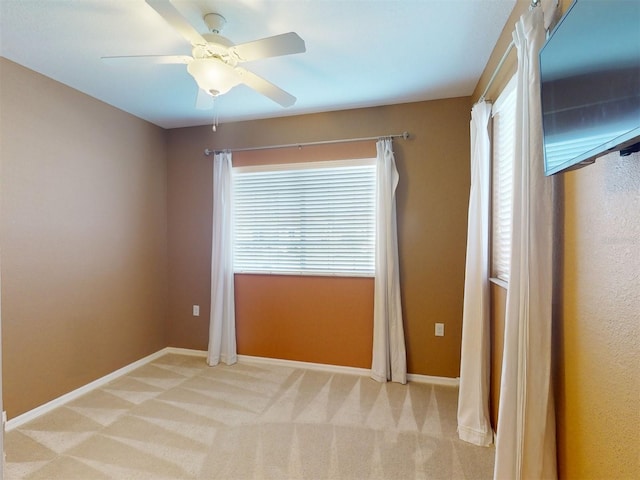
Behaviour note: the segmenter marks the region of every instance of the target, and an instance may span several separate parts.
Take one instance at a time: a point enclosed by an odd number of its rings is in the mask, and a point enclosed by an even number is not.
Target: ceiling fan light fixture
[[[206,92],[214,96],[220,95],[226,93],[241,82],[241,78],[233,68],[218,59],[211,58],[205,59],[195,59],[188,64],[187,69],[196,81],[199,87]]]

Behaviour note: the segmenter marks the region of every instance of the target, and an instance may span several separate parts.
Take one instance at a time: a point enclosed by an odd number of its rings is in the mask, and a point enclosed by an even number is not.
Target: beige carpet
[[[492,477],[494,449],[471,446],[458,440],[456,430],[457,388],[414,383],[404,385],[378,383],[366,377],[244,362],[233,366],[207,367],[204,358],[171,354],[162,357],[109,384],[7,433],[5,439],[7,478],[12,479],[313,479],[488,479]]]

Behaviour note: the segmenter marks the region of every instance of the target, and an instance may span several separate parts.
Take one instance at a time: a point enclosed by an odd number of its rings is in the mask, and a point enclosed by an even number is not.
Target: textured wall
[[[596,161],[594,165],[564,174],[565,192],[562,292],[560,308],[561,322],[557,325],[558,373],[557,383],[558,445],[560,474],[562,478],[598,479],[606,478],[619,479],[640,478],[640,309],[640,153],[626,158],[613,153]]]
[[[166,173],[164,133],[161,129],[6,60],[0,59],[1,180],[2,208],[0,227],[2,250],[2,292],[3,392],[9,418],[31,409],[165,347],[166,273]]]

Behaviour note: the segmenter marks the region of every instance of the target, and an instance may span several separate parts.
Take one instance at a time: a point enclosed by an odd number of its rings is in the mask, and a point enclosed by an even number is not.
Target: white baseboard
[[[370,369],[308,362],[243,355],[237,355],[239,363],[245,363],[264,364],[321,371],[365,376],[370,376]],[[431,376],[418,374],[407,374],[407,380],[412,382],[457,387],[459,386],[459,378]],[[170,347],[167,350],[170,353],[207,357],[207,351],[193,350]]]
[[[198,350],[182,348],[174,347],[167,347],[161,351],[165,354],[175,354],[191,356],[202,357],[207,358],[207,351]]]
[[[6,431],[10,431],[81,396],[110,382],[134,370],[167,354],[174,354],[194,356],[206,358],[208,353],[205,351],[172,347],[166,347],[160,350],[70,392],[9,420],[5,422]],[[242,355],[238,355],[238,363],[248,363],[283,366],[336,373],[364,376],[370,376],[370,369],[307,362]],[[459,383],[459,378],[440,377],[414,374],[407,374],[408,381],[458,387]]]
[[[443,386],[459,387],[459,377],[454,378],[450,377],[445,377],[433,376],[417,374],[407,374],[407,380],[412,382],[421,383],[431,384]]]
[[[6,422],[6,431],[10,431],[48,412],[73,400],[118,378],[166,354],[166,348],[147,356],[113,372],[95,380],[77,389],[67,393],[33,409],[11,419]]]
[[[366,376],[370,376],[371,370],[364,368],[341,366],[289,360],[277,359],[242,355],[238,355],[239,362],[267,364],[322,371],[333,373],[339,373]],[[407,380],[413,382],[458,387],[459,385],[459,378],[440,377],[416,374],[407,374]]]
[[[369,376],[371,370],[363,368],[333,365],[299,361],[243,355],[238,355],[238,361],[241,363],[249,363],[262,364],[300,368],[311,370],[323,371],[331,373],[339,373],[365,376]]]

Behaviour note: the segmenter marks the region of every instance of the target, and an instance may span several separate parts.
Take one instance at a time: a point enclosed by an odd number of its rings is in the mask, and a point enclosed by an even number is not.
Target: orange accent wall
[[[304,360],[309,362],[367,368],[371,367],[373,302],[373,278],[363,278],[267,275],[237,275],[235,276],[236,326],[239,353],[248,355],[293,360]]]
[[[236,337],[238,353],[246,355],[366,368],[371,366],[373,327],[374,280],[370,278],[235,274]],[[236,152],[233,156],[233,167],[256,165],[281,164],[376,157],[376,147],[373,141],[315,145],[302,148],[281,148]]]
[[[350,159],[373,158],[376,156],[376,145],[375,141],[358,141],[344,143],[313,145],[302,147],[265,149],[235,152],[233,155],[233,166],[237,167],[262,165],[286,164]]]

